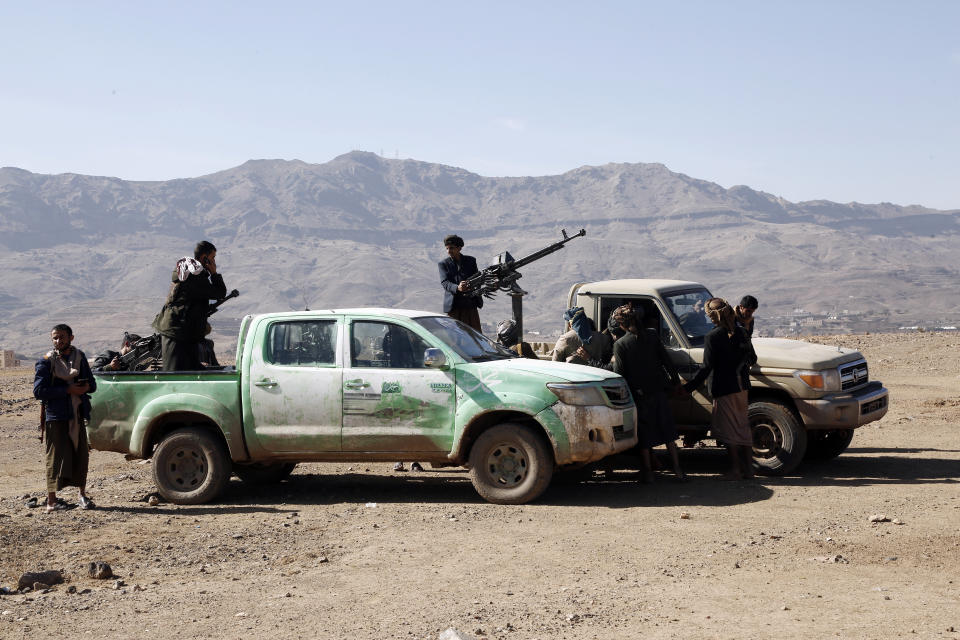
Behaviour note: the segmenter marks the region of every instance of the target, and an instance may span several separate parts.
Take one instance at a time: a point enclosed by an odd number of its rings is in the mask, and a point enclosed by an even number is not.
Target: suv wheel
[[[807,448],[807,432],[790,409],[783,405],[775,402],[754,402],[749,405],[748,415],[753,437],[753,457],[760,473],[768,475],[784,475],[794,470],[802,461]]]
[[[481,434],[471,448],[469,457],[471,481],[479,495],[489,502],[497,504],[524,504],[537,498],[548,486],[552,478],[554,462],[552,454],[543,437],[528,426],[514,423],[504,423],[490,428]]]

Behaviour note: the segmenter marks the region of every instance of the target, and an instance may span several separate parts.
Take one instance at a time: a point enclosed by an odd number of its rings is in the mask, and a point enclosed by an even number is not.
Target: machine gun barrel
[[[516,290],[516,282],[521,276],[517,270],[522,267],[564,248],[565,244],[578,237],[587,235],[584,228],[574,235],[568,235],[566,231],[561,229],[563,239],[546,247],[516,260],[507,252],[500,255],[498,263],[487,267],[465,280],[467,287],[465,293],[469,295],[482,295],[491,299],[497,290]]]
[[[527,256],[508,263],[504,266],[510,270],[515,270],[542,258],[563,248],[565,244],[578,237],[586,236],[585,229],[581,229],[578,233],[569,236],[564,229],[561,229],[563,240],[554,243]]]

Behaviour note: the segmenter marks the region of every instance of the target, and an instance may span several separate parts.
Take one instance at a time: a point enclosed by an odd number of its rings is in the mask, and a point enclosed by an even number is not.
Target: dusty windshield
[[[451,348],[459,355],[469,362],[479,362],[517,357],[515,353],[504,348],[459,321],[446,317],[435,316],[431,317],[416,318],[415,321]]]
[[[663,297],[668,307],[682,328],[691,346],[696,347],[703,347],[705,335],[714,328],[713,324],[706,316],[704,309],[706,303],[712,296],[709,291],[704,288],[698,288],[664,294]]]

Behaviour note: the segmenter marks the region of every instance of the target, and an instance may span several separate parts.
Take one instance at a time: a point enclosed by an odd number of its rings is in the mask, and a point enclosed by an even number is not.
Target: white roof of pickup
[[[637,294],[646,292],[698,288],[704,288],[702,284],[690,281],[659,279],[618,279],[584,283],[578,288],[578,293],[623,294]]]
[[[336,309],[322,308],[313,309],[308,311],[296,311],[278,312],[258,315],[280,315],[292,317],[314,317],[318,314],[340,314],[380,316],[414,318],[428,316],[442,316],[446,317],[446,314],[433,311],[428,311],[404,309],[384,308],[368,307],[364,308],[340,308]]]

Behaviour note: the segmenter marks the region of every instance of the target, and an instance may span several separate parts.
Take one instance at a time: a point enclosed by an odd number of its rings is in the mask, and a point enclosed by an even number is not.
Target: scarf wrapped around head
[[[518,342],[517,327],[516,322],[510,318],[499,322],[497,326],[497,330],[498,340],[502,346],[510,347],[514,345]]]
[[[196,258],[186,257],[179,259],[176,265],[177,275],[180,282],[184,281],[190,276],[200,274],[206,269]]]
[[[724,328],[729,333],[734,333],[736,325],[735,313],[732,307],[722,298],[711,298],[706,303],[704,307],[707,314],[710,319],[716,326]]]
[[[567,310],[564,314],[564,320],[570,323],[571,328],[575,331],[583,344],[589,344],[593,335],[593,328],[592,324],[585,314],[583,307],[574,307]]]

